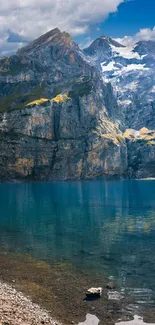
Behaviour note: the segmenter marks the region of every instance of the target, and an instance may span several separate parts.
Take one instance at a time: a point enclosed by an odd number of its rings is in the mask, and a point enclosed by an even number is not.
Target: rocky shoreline
[[[21,293],[16,291],[12,286],[5,283],[0,282],[0,325],[18,325],[22,324],[23,325],[33,325],[37,324],[37,325],[41,324],[52,325],[58,325],[58,323],[54,319],[49,316],[48,312],[43,309],[40,308],[39,305],[32,303],[32,301]]]
[[[71,264],[63,262],[50,264],[44,261],[39,261],[27,254],[21,254],[5,252],[3,255],[1,252],[0,267],[0,325],[39,325],[43,324],[50,325],[58,325],[63,324],[65,325],[78,324],[85,321],[86,315],[90,314],[96,316],[99,320],[101,325],[113,325],[119,321],[126,322],[132,320],[134,315],[138,314],[145,318],[143,322],[154,323],[155,315],[155,309],[151,306],[144,310],[142,308],[138,309],[134,303],[134,298],[126,295],[121,299],[116,295],[115,299],[109,299],[108,296],[109,289],[115,288],[111,282],[107,283],[107,278],[95,273],[89,274],[85,271],[81,272],[77,269],[73,268]],[[90,288],[92,284],[97,287],[102,284],[104,289],[101,299],[86,299],[86,291]]]
[[[33,303],[30,298],[25,296],[20,292],[19,292],[12,286],[6,283],[0,282],[0,325],[39,325],[43,324],[50,325],[61,325],[61,323],[52,318],[47,311],[43,309],[38,305]],[[126,321],[116,323],[116,325],[139,325],[146,324],[140,316],[134,316],[134,319],[130,321],[128,318]],[[92,325],[96,324],[97,325],[100,321],[96,316],[91,314],[87,314],[84,322],[79,323],[79,325]],[[155,325],[154,323],[149,325]],[[74,324],[74,322],[71,323]]]

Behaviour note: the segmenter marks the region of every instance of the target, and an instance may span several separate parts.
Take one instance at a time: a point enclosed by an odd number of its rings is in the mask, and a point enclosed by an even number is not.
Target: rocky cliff
[[[103,82],[102,74],[96,65],[89,61],[88,53],[82,52],[67,33],[61,33],[57,28],[44,35],[27,46],[21,49],[13,57],[0,59],[0,180],[30,179],[37,180],[55,180],[84,179],[100,177],[145,177],[155,176],[154,162],[155,158],[155,132],[145,128],[139,131],[127,130],[126,117],[114,94],[111,84]],[[114,41],[113,46],[118,45]]]

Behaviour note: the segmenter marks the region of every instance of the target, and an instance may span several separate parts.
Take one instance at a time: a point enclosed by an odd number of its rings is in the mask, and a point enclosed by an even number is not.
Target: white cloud
[[[79,46],[81,49],[84,49],[90,46],[94,40],[90,37],[87,37],[82,40],[84,41],[80,43]]]
[[[143,29],[140,29],[140,31],[134,35],[132,36],[125,36],[122,38],[117,38],[116,40],[120,43],[127,46],[131,46],[136,43],[142,40],[149,41],[147,40],[151,40],[155,41],[155,27],[152,29],[147,28]]]
[[[2,46],[8,47],[6,36],[8,30],[25,37],[28,39],[33,39],[53,28],[57,27],[70,33],[74,36],[86,33],[89,29],[89,25],[105,20],[109,14],[117,11],[118,6],[127,0],[67,0],[69,1],[63,0],[0,0],[0,51],[5,50]]]

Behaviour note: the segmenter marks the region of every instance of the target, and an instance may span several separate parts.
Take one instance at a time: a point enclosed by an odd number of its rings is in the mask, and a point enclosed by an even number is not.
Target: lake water
[[[114,279],[119,287],[119,294],[123,296],[127,294],[134,298],[135,304],[145,306],[154,305],[155,297],[155,180],[134,180],[132,181],[91,181],[54,183],[4,184],[0,184],[0,243],[1,251],[27,253],[40,260],[44,260],[50,263],[56,263],[60,262],[70,263],[78,269],[88,273],[95,277],[97,275],[107,277],[107,279]]]

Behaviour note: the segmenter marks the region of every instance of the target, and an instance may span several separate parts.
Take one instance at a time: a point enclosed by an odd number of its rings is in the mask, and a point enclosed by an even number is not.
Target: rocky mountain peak
[[[87,54],[91,54],[91,55],[97,52],[98,50],[103,51],[107,50],[111,48],[111,44],[112,45],[116,47],[124,47],[124,46],[117,42],[113,39],[109,37],[103,35],[101,36],[94,41],[88,48],[84,49],[84,52]]]
[[[68,46],[72,46],[74,42],[73,42],[72,38],[69,33],[65,32],[63,32],[61,33],[56,36],[59,36],[54,39],[55,41],[58,40],[63,43],[64,43],[64,45]]]
[[[67,74],[71,74],[78,73],[78,70],[80,70],[84,68],[86,64],[86,61],[82,59],[81,52],[78,45],[73,41],[71,36],[66,32],[62,32],[57,28],[52,30],[38,38],[26,46],[17,51],[16,57],[23,63],[23,58],[27,60],[27,59],[31,61],[33,66],[37,64],[37,69],[41,70],[42,76],[42,80],[49,79],[55,81],[59,81],[57,80],[63,79],[63,75],[69,71],[71,72]],[[30,73],[33,74],[35,69],[33,68]],[[77,72],[75,72],[74,67],[76,70]],[[48,66],[48,71],[46,70]]]
[[[99,39],[106,41],[109,45],[112,45],[116,47],[125,47],[125,46],[116,41],[112,38],[111,37],[102,35]]]
[[[20,55],[28,55],[30,56],[36,53],[40,54],[40,52],[45,50],[45,48],[48,48],[54,46],[62,46],[66,48],[73,48],[78,50],[79,48],[77,44],[73,41],[71,36],[67,33],[66,32],[62,32],[57,28],[54,29],[48,32],[40,37],[36,39],[32,42],[17,51],[17,54]]]
[[[141,55],[146,55],[150,54],[151,55],[155,55],[155,41],[147,40],[149,41],[139,41],[139,42],[135,44],[135,46],[134,50],[140,54]]]
[[[51,30],[48,32],[44,34],[38,38],[31,42],[27,45],[18,50],[17,53],[20,54],[27,53],[33,49],[33,50],[40,47],[42,45],[51,40],[55,37],[61,34],[61,32],[58,28],[54,28],[56,29]]]
[[[95,63],[99,64],[105,60],[106,60],[111,57],[112,57],[113,49],[114,46],[117,49],[125,47],[113,39],[109,37],[102,35],[93,42],[88,48],[84,49],[84,51],[85,55],[92,58]]]

